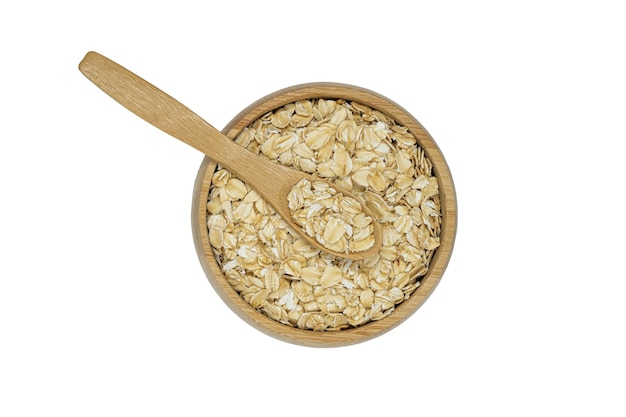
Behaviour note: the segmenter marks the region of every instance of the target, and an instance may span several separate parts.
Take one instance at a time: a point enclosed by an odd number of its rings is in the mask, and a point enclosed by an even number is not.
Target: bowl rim
[[[287,104],[306,99],[344,99],[366,105],[385,114],[407,128],[416,138],[418,144],[432,163],[434,174],[438,180],[442,218],[440,246],[436,249],[427,272],[422,278],[420,284],[408,299],[397,305],[391,313],[379,320],[369,322],[358,327],[336,331],[317,331],[295,328],[274,320],[253,308],[237,293],[223,275],[214,257],[208,236],[206,205],[211,178],[217,164],[206,156],[199,167],[193,191],[191,220],[194,243],[200,263],[211,285],[228,307],[248,324],[267,335],[289,343],[311,347],[339,347],[363,342],[379,336],[398,326],[419,309],[432,293],[440,281],[450,260],[456,236],[457,224],[457,204],[455,187],[449,167],[436,142],[421,124],[402,107],[384,96],[364,88],[347,84],[323,82],[296,85],[278,90],[255,101],[234,117],[221,131],[232,140],[246,127],[265,114]]]

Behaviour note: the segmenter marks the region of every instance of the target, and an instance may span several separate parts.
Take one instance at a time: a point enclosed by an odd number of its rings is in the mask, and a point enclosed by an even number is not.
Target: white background
[[[131,1],[84,2],[58,1],[5,2],[0,8],[0,123],[0,416],[50,416],[362,415],[483,416],[626,415],[624,212],[626,81],[624,12],[617,1],[329,1],[195,2]],[[453,258],[438,288],[422,308],[400,327],[370,342],[338,349],[312,349],[277,341],[248,326],[226,307],[207,281],[195,254],[190,225],[191,191],[203,155],[150,126],[111,100],[80,74],[76,66],[89,49],[100,52],[156,84],[220,129],[248,104],[278,89],[305,82],[330,81],[359,85],[385,95],[410,111],[433,135],[451,167],[458,193],[459,227]]]

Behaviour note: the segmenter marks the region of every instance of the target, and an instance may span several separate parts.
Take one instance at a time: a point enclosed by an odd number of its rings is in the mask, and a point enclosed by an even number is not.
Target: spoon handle
[[[226,167],[235,171],[246,179],[247,175],[241,172],[240,166],[255,166],[253,162],[247,160],[252,154],[244,150],[188,108],[164,92],[135,74],[111,60],[95,52],[88,52],[79,65],[80,71],[90,80],[106,93],[123,106],[152,125],[198,150]]]

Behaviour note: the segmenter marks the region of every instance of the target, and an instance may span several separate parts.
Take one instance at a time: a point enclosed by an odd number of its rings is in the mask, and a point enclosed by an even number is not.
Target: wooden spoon
[[[288,195],[294,185],[304,178],[312,181],[323,181],[309,174],[282,166],[267,160],[248,151],[234,142],[179,102],[154,86],[118,64],[95,52],[88,52],[79,65],[80,71],[106,93],[136,115],[163,131],[200,151],[222,165],[243,180],[271,205],[290,227],[297,232],[313,246],[337,256],[352,259],[362,259],[377,254],[382,243],[381,228],[365,204],[361,203],[364,213],[372,219],[374,242],[373,246],[363,251],[336,252],[324,246],[314,238],[307,235],[298,224],[293,221],[288,204]],[[339,193],[360,200],[350,193],[330,184]]]

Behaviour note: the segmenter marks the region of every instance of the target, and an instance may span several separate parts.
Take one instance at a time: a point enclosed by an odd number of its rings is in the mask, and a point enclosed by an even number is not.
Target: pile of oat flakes
[[[207,203],[209,238],[216,260],[229,283],[251,306],[280,323],[304,329],[333,331],[359,326],[386,316],[418,287],[440,242],[441,218],[438,183],[432,171],[432,165],[408,129],[376,110],[355,102],[343,100],[313,99],[289,104],[266,114],[243,130],[235,140],[240,145],[275,162],[316,175],[352,193],[365,203],[382,227],[383,245],[378,255],[358,261],[332,256],[313,248],[287,226],[271,207],[243,182],[218,165],[214,173]]]
[[[290,210],[290,214],[295,223],[300,226],[307,236],[312,237],[326,249],[344,254],[364,251],[373,247],[375,242],[373,219],[364,212],[363,207],[359,201],[338,191],[326,181],[302,179],[292,187],[288,195],[288,206]]]

